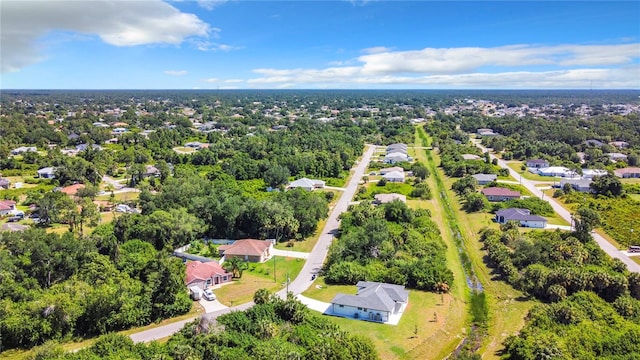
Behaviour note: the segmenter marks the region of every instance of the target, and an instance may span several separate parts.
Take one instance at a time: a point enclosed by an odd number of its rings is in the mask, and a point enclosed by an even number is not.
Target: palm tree
[[[248,268],[247,262],[237,257],[233,257],[223,262],[223,268],[228,272],[232,273],[233,278],[241,278],[243,271]]]

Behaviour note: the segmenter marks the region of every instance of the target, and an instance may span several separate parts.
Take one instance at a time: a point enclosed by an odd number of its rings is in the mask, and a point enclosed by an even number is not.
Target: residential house
[[[539,169],[540,168],[548,168],[550,165],[548,161],[543,159],[531,159],[526,161],[526,167]]]
[[[497,175],[495,174],[475,174],[471,176],[476,179],[479,186],[480,185],[485,185],[489,183],[493,182],[497,180]]]
[[[196,142],[189,142],[185,144],[185,148],[186,147],[192,148],[198,150],[210,147],[208,143],[203,143],[195,141]]]
[[[289,188],[291,189],[296,188],[302,188],[309,191],[316,189],[321,189],[325,187],[325,182],[321,180],[304,178],[301,178],[290,183],[288,187]]]
[[[520,194],[518,191],[514,191],[506,188],[494,187],[487,188],[481,189],[481,193],[486,196],[488,200],[494,202],[511,200],[520,198]]]
[[[159,169],[152,165],[147,165],[146,164],[144,173],[141,175],[144,177],[159,177],[161,174]]]
[[[609,142],[609,146],[610,145],[620,149],[626,148],[630,145],[629,144],[628,142],[620,141],[612,141],[614,142]]]
[[[390,167],[388,168],[380,169],[379,173],[381,174],[379,175],[386,175],[387,173],[394,172],[404,172],[404,169],[401,167]]]
[[[477,155],[473,154],[463,154],[462,157],[463,160],[477,160],[481,159],[481,157]]]
[[[129,131],[125,128],[119,127],[118,128],[114,128],[111,133],[113,135],[120,135],[125,133]]]
[[[38,177],[40,178],[51,179],[55,178],[55,168],[53,167],[47,167],[37,170]]]
[[[24,225],[16,223],[6,223],[1,226],[0,227],[0,232],[8,231],[13,232],[21,232],[26,230],[30,227],[28,225]]]
[[[186,264],[186,280],[185,282],[187,287],[196,286],[202,289],[207,289],[209,286],[216,285],[228,282],[232,280],[232,274],[225,271],[216,261],[205,262],[195,261],[191,261]]]
[[[378,322],[386,323],[393,322],[392,318],[396,318],[394,323],[398,323],[397,322],[406,308],[409,298],[409,293],[404,286],[374,282],[360,281],[355,285],[358,289],[356,295],[337,294],[331,302],[331,311],[333,315]]]
[[[78,190],[85,188],[85,186],[86,185],[78,183],[80,184],[76,184],[65,187],[59,190],[59,191],[64,193],[69,196],[74,196],[77,194]]]
[[[547,221],[544,217],[539,216],[530,214],[530,210],[526,209],[516,208],[510,208],[506,209],[502,209],[496,212],[495,219],[496,223],[504,224],[510,221],[515,221],[519,222],[521,226],[525,227],[536,228],[545,228]]]
[[[606,155],[609,157],[612,162],[622,161],[626,161],[627,159],[627,155],[621,153],[616,152],[612,153],[607,153]]]
[[[404,172],[394,171],[385,174],[383,177],[386,181],[393,182],[404,182],[405,180],[405,176]]]
[[[591,191],[590,184],[592,183],[592,179],[590,178],[584,178],[582,179],[562,179],[560,182],[560,188],[564,188],[565,184],[569,184],[575,191],[582,192],[589,192]]]
[[[37,152],[37,148],[35,147],[30,147],[22,146],[24,147],[19,147],[15,149],[14,148],[11,152],[12,155],[17,155],[28,152]]]
[[[80,144],[76,146],[76,150],[77,152],[86,151],[89,147],[89,145],[87,144]],[[92,144],[91,147],[94,150],[102,150],[103,148],[101,146],[96,144]]]
[[[5,178],[1,178],[0,176],[0,188],[5,189],[9,189],[10,187],[11,182],[7,179]]]
[[[406,154],[408,153],[408,147],[406,144],[400,143],[396,143],[387,146],[386,151],[387,154],[395,152],[398,152]]]
[[[394,164],[400,162],[405,162],[410,161],[413,159],[410,157],[405,153],[396,151],[397,152],[392,152],[387,154],[384,158],[383,162],[389,164]]]
[[[549,167],[536,169],[535,173],[536,173],[542,176],[557,177],[568,177],[566,178],[578,177],[577,173],[565,167],[559,166],[552,166],[554,167]]]
[[[406,203],[406,196],[401,194],[394,193],[390,193],[388,194],[376,194],[375,197],[375,201],[373,201],[377,204],[382,204],[391,202],[395,200],[399,200],[405,203]]]
[[[12,200],[0,200],[0,216],[5,216],[10,214],[16,211],[16,202]]]
[[[492,129],[488,128],[480,128],[478,129],[477,130],[477,134],[481,136],[490,135],[495,135],[494,131]]]
[[[585,141],[585,144],[588,146],[601,147],[605,144],[604,143],[598,140],[593,139],[589,139]]]
[[[627,168],[623,168],[614,170],[614,173],[617,177],[622,178],[640,178],[640,168],[638,167],[625,167]]]
[[[271,258],[274,242],[270,240],[241,239],[243,240],[237,240],[231,244],[227,245],[222,245],[217,248],[221,256],[224,256],[225,260],[228,260],[232,258],[240,258],[243,260],[251,262],[263,262]]]
[[[603,176],[608,174],[609,173],[605,170],[599,169],[583,169],[582,172],[582,178],[585,179],[592,179],[595,177]]]

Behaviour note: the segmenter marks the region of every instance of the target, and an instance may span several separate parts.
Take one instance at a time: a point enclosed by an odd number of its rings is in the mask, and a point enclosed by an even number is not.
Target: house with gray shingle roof
[[[409,293],[403,285],[398,285],[374,282],[360,281],[355,285],[358,289],[356,295],[337,294],[331,302],[331,311],[333,315],[377,322],[397,324],[408,303],[409,297]]]
[[[495,174],[475,174],[471,176],[476,179],[479,186],[480,185],[485,185],[497,180],[497,175]]]

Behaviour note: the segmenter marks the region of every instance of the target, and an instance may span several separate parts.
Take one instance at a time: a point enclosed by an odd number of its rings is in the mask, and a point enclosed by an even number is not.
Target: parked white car
[[[203,294],[202,294],[205,299],[211,301],[217,300],[216,299],[216,297],[212,290],[208,289],[207,289],[205,290],[204,290]]]

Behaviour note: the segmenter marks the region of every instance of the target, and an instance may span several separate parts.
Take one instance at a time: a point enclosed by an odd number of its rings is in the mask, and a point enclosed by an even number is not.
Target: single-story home
[[[383,177],[386,181],[393,182],[404,182],[405,180],[405,176],[404,172],[395,171],[391,171],[393,172],[386,173]]]
[[[590,184],[592,183],[592,179],[588,178],[583,178],[585,179],[562,179],[560,182],[560,188],[564,188],[565,184],[569,184],[575,191],[582,192],[589,192],[591,191]]]
[[[404,169],[401,167],[399,167],[395,166],[397,167],[392,167],[381,169],[379,170],[380,175],[386,175],[387,173],[394,172],[404,172]]]
[[[80,144],[76,146],[76,151],[80,152],[81,151],[86,151],[89,147],[89,145],[87,144]],[[94,150],[101,150],[103,149],[100,145],[94,144],[92,144],[91,147]]]
[[[504,224],[510,221],[515,221],[519,222],[521,226],[525,227],[536,228],[545,228],[547,221],[545,218],[537,215],[531,215],[530,210],[526,209],[516,208],[510,208],[506,209],[502,209],[496,212],[495,219],[497,223]]]
[[[395,200],[399,200],[406,203],[406,196],[401,194],[394,193],[391,193],[387,194],[376,194],[375,196],[375,200],[374,202],[378,204],[382,204],[391,202]]]
[[[111,135],[119,135],[127,132],[129,131],[125,128],[119,127],[118,128],[114,128],[111,133],[113,134]]]
[[[383,162],[389,164],[394,164],[399,162],[403,162],[410,161],[413,159],[406,154],[406,153],[396,151],[394,152],[388,153],[384,158]]]
[[[16,211],[16,202],[12,200],[0,200],[0,216],[10,215],[13,211]]]
[[[151,165],[147,165],[146,164],[144,173],[141,175],[144,177],[159,177],[160,175],[160,170],[155,167],[156,166]]]
[[[604,144],[603,142],[595,139],[589,139],[585,141],[585,144],[588,146],[602,147]]]
[[[599,169],[583,169],[582,172],[582,178],[587,179],[592,179],[592,178],[606,175],[609,173],[605,170]]]
[[[37,170],[38,177],[40,178],[51,179],[55,178],[55,168],[53,167],[47,167]]]
[[[471,176],[476,179],[479,186],[480,185],[485,185],[492,182],[497,180],[497,175],[495,174],[475,174]]]
[[[640,167],[625,167],[627,168],[623,168],[614,170],[614,173],[617,177],[622,178],[640,178]]]
[[[210,147],[208,143],[203,143],[195,141],[196,142],[189,142],[184,145],[186,147],[192,148],[198,150]]]
[[[80,189],[85,188],[85,186],[86,185],[78,183],[80,184],[76,184],[65,187],[59,190],[62,192],[70,196],[75,196]]]
[[[263,262],[271,258],[274,242],[270,240],[242,239],[243,240],[237,240],[231,244],[227,245],[222,245],[218,247],[219,254],[225,257],[225,261],[235,257],[250,262]]]
[[[386,151],[387,154],[391,153],[396,152],[404,153],[406,156],[408,148],[409,147],[405,144],[401,143],[396,143],[387,146]]]
[[[462,154],[463,161],[464,160],[477,160],[481,159],[481,157],[477,155],[473,154]]]
[[[35,147],[30,147],[22,146],[24,147],[19,147],[15,149],[14,148],[11,152],[12,155],[18,155],[27,152],[37,152],[37,148]]]
[[[360,281],[356,284],[357,290],[357,295],[337,294],[331,302],[331,311],[333,315],[365,320],[385,323],[389,322],[394,315],[398,318],[402,315],[408,303],[409,297],[409,293],[404,286],[374,282]]]
[[[547,168],[551,165],[550,164],[547,160],[541,159],[531,159],[526,161],[526,167],[539,169],[540,168]]]
[[[627,160],[627,156],[628,155],[616,152],[615,152],[613,153],[609,153],[605,154],[610,158],[610,160],[614,162],[619,161],[625,161]]]
[[[497,202],[498,201],[505,201],[515,199],[519,199],[521,195],[518,191],[514,191],[506,188],[494,187],[487,188],[481,189],[481,193],[486,196],[489,201]]]
[[[288,187],[289,188],[291,189],[296,188],[302,188],[309,191],[316,189],[321,189],[325,187],[325,182],[321,180],[315,179],[301,178],[290,183]]]
[[[629,144],[628,142],[620,141],[612,141],[614,142],[609,142],[609,145],[616,147],[620,149],[626,148],[630,145]]]
[[[558,177],[577,177],[577,173],[565,167],[559,166],[554,166],[552,167],[538,168],[535,172],[541,176]]]
[[[215,261],[207,262],[191,261],[186,264],[186,287],[197,286],[202,289],[205,289],[212,285],[222,284],[232,280],[232,274],[227,272]]]

